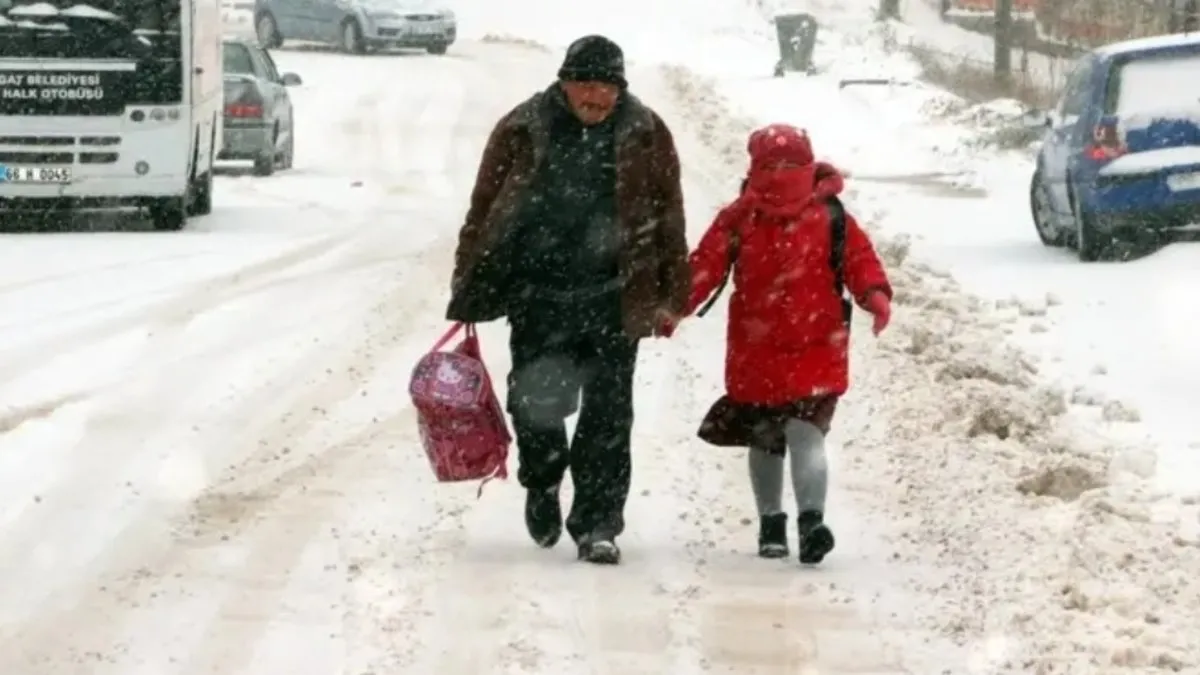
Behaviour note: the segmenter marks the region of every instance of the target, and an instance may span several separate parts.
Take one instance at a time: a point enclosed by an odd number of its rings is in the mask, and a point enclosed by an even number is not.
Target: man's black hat
[[[623,52],[617,44],[608,38],[600,35],[590,35],[578,39],[570,45],[563,63],[558,73],[559,79],[563,81],[589,82],[601,82],[618,85],[623,88],[627,86]]]

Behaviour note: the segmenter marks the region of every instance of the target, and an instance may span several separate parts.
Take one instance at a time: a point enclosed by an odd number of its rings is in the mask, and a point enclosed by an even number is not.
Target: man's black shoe
[[[578,544],[578,556],[579,560],[601,565],[616,565],[620,563],[621,557],[620,549],[613,540],[605,538],[590,539],[586,538]]]
[[[525,508],[525,522],[529,534],[538,546],[545,548],[551,548],[557,543],[561,536],[563,528],[563,521],[559,496],[559,485],[548,488],[527,489]]]

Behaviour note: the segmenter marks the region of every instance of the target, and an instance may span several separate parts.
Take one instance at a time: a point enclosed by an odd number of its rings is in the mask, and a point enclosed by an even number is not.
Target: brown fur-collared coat
[[[678,316],[684,311],[690,291],[690,274],[683,208],[679,160],[670,131],[658,114],[627,93],[616,123],[616,194],[620,240],[619,271],[622,284],[622,313],[625,332],[632,337],[648,337],[660,326],[659,311]],[[553,142],[542,91],[507,113],[496,125],[487,142],[457,247],[448,318],[455,321],[485,322],[506,316],[513,293],[510,284],[515,256],[510,244],[515,218],[529,196],[548,145]]]

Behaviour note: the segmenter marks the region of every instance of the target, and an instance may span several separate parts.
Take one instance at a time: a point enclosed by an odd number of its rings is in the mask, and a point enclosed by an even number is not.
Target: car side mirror
[[[285,86],[298,86],[302,84],[302,79],[296,73],[284,73],[281,77],[281,83]]]

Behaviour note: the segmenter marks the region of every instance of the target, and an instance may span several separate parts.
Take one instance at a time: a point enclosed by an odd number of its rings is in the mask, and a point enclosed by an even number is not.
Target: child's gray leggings
[[[784,430],[797,509],[797,513],[808,511],[824,511],[828,484],[828,474],[824,435],[819,428],[808,422],[792,419],[787,422]],[[785,458],[754,447],[749,450],[749,466],[751,482],[759,515],[763,516],[784,512],[782,507]]]

